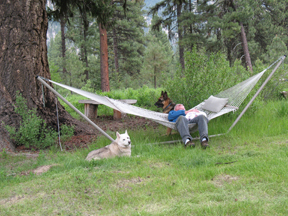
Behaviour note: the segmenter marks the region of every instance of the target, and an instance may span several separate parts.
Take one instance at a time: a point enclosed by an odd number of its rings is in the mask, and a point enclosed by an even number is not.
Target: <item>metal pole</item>
[[[63,151],[61,143],[60,134],[60,132],[59,119],[58,112],[57,97],[55,98],[56,108],[57,120],[58,134],[59,146],[60,144],[61,151]]]
[[[104,131],[93,122],[81,112],[76,108],[61,95],[45,82],[44,82],[40,76],[35,77],[57,96],[61,99],[76,112],[86,120],[93,126],[109,139],[113,142],[114,141],[116,141],[112,138]]]
[[[284,55],[282,59],[276,66],[269,76],[267,78],[262,85],[258,90],[251,100],[249,102],[241,113],[238,117],[234,122],[227,132],[228,134],[232,129],[237,123],[243,115],[247,110],[252,103],[255,99],[265,86],[267,83],[271,78],[277,69],[279,67],[286,57],[286,55]]]

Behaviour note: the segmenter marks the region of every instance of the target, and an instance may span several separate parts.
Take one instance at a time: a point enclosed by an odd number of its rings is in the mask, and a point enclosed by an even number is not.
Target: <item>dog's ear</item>
[[[118,130],[116,133],[117,139],[120,139],[120,133],[119,135]]]
[[[161,96],[163,96],[164,92],[162,90],[161,92]]]
[[[165,91],[163,95],[165,101],[168,97],[167,92]]]
[[[127,130],[125,130],[125,134],[127,134],[128,136]]]

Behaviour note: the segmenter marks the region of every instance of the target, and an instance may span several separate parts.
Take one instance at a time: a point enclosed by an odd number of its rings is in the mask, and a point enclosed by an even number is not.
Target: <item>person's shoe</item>
[[[194,143],[190,140],[184,145],[185,149],[186,147],[190,147],[194,148],[195,147],[195,143]]]
[[[201,147],[204,149],[208,148],[209,147],[210,147],[207,140],[201,142]]]

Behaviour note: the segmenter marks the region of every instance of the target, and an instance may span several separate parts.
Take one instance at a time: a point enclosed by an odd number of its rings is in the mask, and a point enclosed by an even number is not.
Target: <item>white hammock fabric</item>
[[[174,122],[168,122],[168,114],[152,111],[142,108],[125,103],[121,101],[91,93],[86,91],[69,86],[46,79],[45,79],[54,84],[74,92],[78,94],[86,97],[90,99],[98,102],[104,105],[119,111],[125,113],[142,117],[152,120],[167,127],[177,130]],[[195,108],[206,113],[209,120],[217,117],[227,113],[236,111],[241,104],[259,80],[266,71],[277,62],[283,58],[280,58],[272,64],[267,68],[261,72],[242,82],[226,90],[221,92],[214,96],[221,98],[228,98],[228,105],[230,106],[225,106],[222,110],[216,113],[201,109],[205,101],[190,109]],[[189,126],[190,130],[196,130],[195,124],[190,124]]]

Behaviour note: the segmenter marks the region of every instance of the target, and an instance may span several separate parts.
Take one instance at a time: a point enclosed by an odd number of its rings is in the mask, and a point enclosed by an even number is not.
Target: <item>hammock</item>
[[[152,111],[132,105],[126,103],[121,101],[117,100],[104,96],[102,96],[79,89],[69,86],[41,77],[40,78],[59,86],[98,102],[104,105],[119,111],[125,113],[142,117],[152,120],[167,127],[177,130],[174,122],[168,122],[168,114]],[[219,93],[214,97],[223,98],[228,98],[228,105],[223,107],[218,113],[210,112],[202,108],[204,101],[191,109],[195,108],[206,113],[209,120],[217,117],[227,113],[236,111],[264,73],[278,61],[282,60],[282,61],[277,64],[277,68],[286,56],[281,57],[267,68],[261,72],[242,82],[226,90]],[[189,124],[190,131],[196,130],[196,124]],[[275,67],[274,71],[277,69]]]

